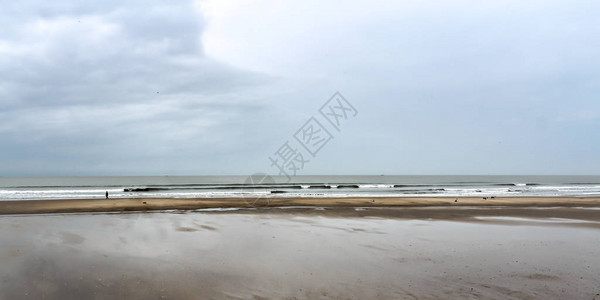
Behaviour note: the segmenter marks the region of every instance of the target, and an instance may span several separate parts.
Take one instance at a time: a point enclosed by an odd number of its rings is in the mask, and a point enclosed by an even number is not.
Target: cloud
[[[248,118],[248,112],[265,110],[264,103],[248,101],[243,92],[270,82],[270,77],[240,70],[217,62],[204,54],[201,40],[204,24],[202,15],[191,2],[163,3],[142,1],[133,4],[97,3],[74,4],[59,2],[51,4],[28,2],[7,7],[1,22],[4,30],[0,32],[0,105],[0,133],[2,140],[2,171],[8,173],[27,174],[60,172],[61,165],[70,169],[65,173],[125,172],[135,173],[144,168],[139,162],[148,159],[163,160],[162,166],[149,171],[165,168],[175,170],[186,162],[171,156],[196,151],[200,156],[203,148],[217,149],[223,146],[222,135],[230,133],[227,122],[232,119]],[[202,167],[195,164],[182,172],[193,172]],[[106,169],[98,170],[104,164]]]

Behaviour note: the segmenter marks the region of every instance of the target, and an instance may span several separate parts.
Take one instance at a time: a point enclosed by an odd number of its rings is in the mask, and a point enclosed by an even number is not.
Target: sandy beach
[[[0,201],[0,299],[345,299],[600,299],[600,198],[507,197],[503,198],[325,198],[225,199],[112,199]]]
[[[175,211],[8,215],[0,216],[0,299],[376,299],[600,299],[600,209],[589,207],[502,207],[486,206],[432,207],[306,207],[256,208],[236,210]]]
[[[184,210],[210,208],[236,208],[259,207],[319,206],[336,207],[396,207],[457,206],[523,206],[546,207],[560,206],[564,207],[575,206],[600,206],[600,197],[497,197],[493,198],[473,197],[355,197],[339,198],[330,197],[326,198],[199,198],[195,199],[179,198],[135,198],[113,199],[85,199],[51,200],[0,201],[0,214],[64,213],[73,212],[104,212],[127,211],[171,210],[173,209]]]

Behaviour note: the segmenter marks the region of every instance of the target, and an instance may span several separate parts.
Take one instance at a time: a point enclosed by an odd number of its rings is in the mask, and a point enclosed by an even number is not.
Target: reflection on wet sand
[[[581,208],[534,209],[516,208],[512,210],[431,208],[427,209],[359,209],[349,208],[321,209],[292,208],[246,210],[223,212],[186,212],[0,216],[0,299],[91,299],[124,298],[130,299],[275,298],[320,299],[413,298],[600,298],[600,229],[597,211]]]

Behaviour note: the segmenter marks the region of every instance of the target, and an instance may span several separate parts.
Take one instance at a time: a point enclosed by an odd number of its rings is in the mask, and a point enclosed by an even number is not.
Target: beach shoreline
[[[497,197],[493,198],[473,197],[350,197],[346,198],[328,197],[312,198],[304,197],[302,198],[259,198],[255,199],[239,198],[129,198],[107,199],[77,199],[0,201],[0,215],[21,214],[96,212],[151,211],[160,210],[187,210],[221,208],[283,207],[468,207],[491,207],[495,206],[508,207],[600,207],[600,197]]]

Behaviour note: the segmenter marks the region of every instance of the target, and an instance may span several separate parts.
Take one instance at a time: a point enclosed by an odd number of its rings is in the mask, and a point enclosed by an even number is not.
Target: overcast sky
[[[293,135],[313,116],[334,136],[313,156],[304,152],[307,161],[297,174],[600,174],[600,3],[596,1],[361,1],[271,0],[249,1],[58,1],[3,1],[0,11],[0,176],[83,175],[243,175],[256,172],[277,173],[269,159],[286,141],[298,151],[304,151]],[[337,132],[317,111],[338,90],[359,113],[342,121]]]

